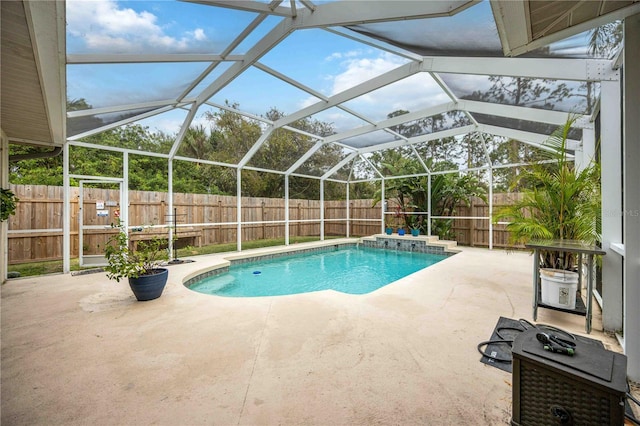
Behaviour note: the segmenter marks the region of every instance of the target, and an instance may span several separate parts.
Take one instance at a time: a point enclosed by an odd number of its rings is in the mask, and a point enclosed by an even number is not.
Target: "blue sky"
[[[164,1],[146,1],[138,2],[107,0],[70,0],[67,5],[68,30],[67,49],[69,53],[220,53],[256,15],[251,13],[182,2]],[[261,62],[327,96],[332,95],[404,64],[405,59],[323,30],[312,29],[295,32],[262,58]],[[173,97],[207,66],[202,63],[140,64],[72,65],[68,66],[68,96],[73,99],[84,98],[95,107],[111,106]],[[260,70],[254,69],[246,76],[241,76],[211,99],[217,102],[237,102],[243,110],[256,114],[264,114],[273,106],[287,114],[317,101],[317,98],[291,87]],[[374,95],[368,95],[352,101],[350,105],[373,119],[380,119],[399,107],[414,109],[418,106],[400,100],[416,92],[415,82],[407,81]],[[177,112],[147,120],[143,124],[168,132],[176,131],[185,115]],[[314,118],[333,122],[338,129],[349,127],[360,120],[334,109]],[[269,18],[246,43],[241,44],[233,53],[244,53],[260,37],[276,25],[279,18]],[[423,80],[421,91],[432,98],[431,105],[442,101],[442,91],[428,77]],[[196,122],[203,116],[200,110]]]
[[[67,5],[67,53],[220,53],[257,15],[253,13],[183,2],[166,1],[68,0]],[[259,61],[326,96],[333,95],[406,63],[406,59],[319,29],[309,29],[294,32]],[[95,107],[114,106],[156,100],[175,98],[206,68],[207,63],[113,64],[71,65],[67,67],[68,95],[71,99],[84,98]],[[253,68],[212,97],[211,101],[239,103],[240,109],[258,115],[265,114],[272,106],[288,114],[318,101],[318,99],[259,70]],[[422,73],[350,101],[348,106],[373,120],[383,120],[388,113],[401,109],[412,111],[447,102],[448,98],[428,74]],[[187,113],[176,111],[145,120],[141,124],[170,133],[177,132]],[[313,118],[332,122],[338,131],[361,124],[361,120],[334,108]],[[233,53],[242,54],[279,22],[280,18],[270,16]],[[469,9],[457,18],[463,23],[475,15],[483,22],[490,19],[490,7],[483,3]],[[407,21],[402,23],[401,28],[420,32],[420,39],[429,40],[424,23]],[[486,77],[465,76],[465,81],[478,89],[486,83]],[[214,71],[214,75],[206,79],[199,88],[205,87],[230,64],[226,63]],[[212,109],[203,107],[197,114],[195,122],[204,124],[203,111]]]

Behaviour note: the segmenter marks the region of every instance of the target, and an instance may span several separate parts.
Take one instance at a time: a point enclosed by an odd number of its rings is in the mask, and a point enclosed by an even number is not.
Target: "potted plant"
[[[407,218],[410,225],[411,235],[415,237],[419,236],[420,234],[420,228],[421,226],[419,217],[417,217],[412,215]]]
[[[112,226],[118,228],[118,232],[108,240],[105,252],[108,264],[104,269],[107,273],[107,277],[118,282],[123,278],[127,278],[131,289],[138,301],[152,300],[160,297],[166,284],[168,276],[168,270],[161,267],[162,263],[168,259],[167,246],[167,239],[156,237],[148,241],[140,241],[136,250],[129,248],[129,240],[124,226],[119,219],[117,224]]]
[[[548,161],[537,162],[520,174],[517,184],[526,188],[521,199],[510,205],[498,210],[494,216],[494,221],[508,221],[506,228],[510,233],[511,243],[525,243],[531,240],[562,240],[579,241],[591,245],[600,241],[600,171],[599,164],[593,161],[579,171],[567,157],[567,139],[575,118],[570,117],[564,125],[556,130],[545,144],[549,149]],[[550,276],[558,279],[558,275],[562,275],[562,279],[577,282],[577,254],[550,250],[540,252],[541,277]]]
[[[393,225],[391,220],[387,218],[385,218],[385,231],[386,235],[391,235],[393,232]]]

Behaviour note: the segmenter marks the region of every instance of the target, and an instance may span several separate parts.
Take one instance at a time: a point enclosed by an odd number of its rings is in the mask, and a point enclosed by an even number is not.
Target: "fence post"
[[[470,219],[470,225],[469,230],[470,236],[469,240],[471,248],[472,246],[473,248],[476,244],[475,238],[476,240],[476,236],[475,227],[476,229],[475,219]],[[470,215],[471,217],[475,217],[474,213],[476,204],[475,205],[476,197],[472,197],[470,207]]]
[[[263,221],[262,226],[262,238],[265,239],[266,239],[266,224],[264,223],[266,214],[265,208],[265,204],[264,199],[261,203],[261,221]]]

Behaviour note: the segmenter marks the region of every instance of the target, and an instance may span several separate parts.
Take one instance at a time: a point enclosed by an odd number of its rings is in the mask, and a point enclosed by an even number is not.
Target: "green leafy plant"
[[[432,192],[431,197],[431,214],[434,216],[454,216],[458,214],[457,208],[463,205],[469,208],[473,197],[478,197],[487,203],[487,188],[476,175],[470,173],[456,174],[432,174],[431,188]],[[432,234],[437,235],[444,239],[455,239],[456,237],[452,230],[454,219],[434,219],[432,222]],[[426,204],[421,208],[426,209]],[[433,167],[437,169],[437,165]]]
[[[593,161],[579,171],[567,157],[567,138],[576,118],[569,118],[565,124],[556,130],[545,144],[549,149],[548,162],[541,161],[524,170],[517,180],[527,182],[526,187],[531,188],[523,193],[522,199],[497,211],[494,215],[494,222],[508,221],[506,228],[510,233],[511,243],[525,243],[532,239],[547,240],[575,240],[595,245],[600,239],[600,208],[601,204],[600,185],[600,165]],[[576,267],[576,259],[574,254],[549,251],[541,253],[541,267],[570,270]]]
[[[125,227],[119,219],[117,224],[111,226],[119,229],[118,233],[113,236],[108,240],[105,252],[108,264],[104,269],[107,273],[107,277],[118,282],[123,278],[137,278],[141,276],[154,274],[161,264],[168,259],[167,244],[167,239],[155,237],[148,241],[142,241],[138,243],[138,250],[129,249],[129,242]]]
[[[426,216],[401,213],[413,211],[424,212],[430,209],[432,216],[455,216],[460,205],[470,206],[472,197],[478,197],[487,202],[487,188],[476,175],[469,173],[431,174],[431,198],[428,193],[429,183],[429,176],[420,176],[397,179],[390,179],[386,185],[386,193],[396,211],[394,216],[399,226],[404,226],[409,229],[419,229],[423,234],[428,234],[428,220]],[[404,157],[392,158],[395,163],[382,163],[382,167],[391,174],[398,175],[406,175],[425,171],[417,161],[412,161]],[[432,219],[431,233],[445,239],[456,239],[451,230],[454,219]],[[430,158],[425,162],[430,171],[440,171],[454,168],[455,164],[445,163],[436,163]],[[381,201],[381,189],[374,193],[373,206]]]
[[[0,221],[4,221],[8,219],[11,215],[15,214],[16,207],[19,200],[12,191],[8,189],[0,188]]]

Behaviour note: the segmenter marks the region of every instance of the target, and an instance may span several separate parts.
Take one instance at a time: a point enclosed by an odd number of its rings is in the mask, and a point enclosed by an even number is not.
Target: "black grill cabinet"
[[[537,329],[530,329],[520,334],[513,343],[513,369],[512,400],[513,408],[511,424],[515,426],[538,426],[563,424],[570,425],[624,425],[624,407],[626,388],[626,356],[604,349],[601,343],[595,340],[576,336],[576,353],[572,357],[543,350],[543,344],[536,339]]]

